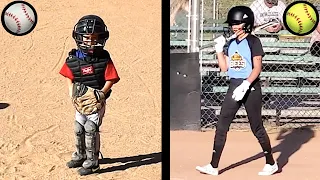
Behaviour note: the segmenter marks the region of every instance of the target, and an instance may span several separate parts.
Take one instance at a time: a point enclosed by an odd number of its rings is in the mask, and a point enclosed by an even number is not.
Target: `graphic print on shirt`
[[[263,12],[258,15],[260,16],[259,19],[263,19],[263,22],[268,22],[274,19],[278,19],[280,22],[279,16],[280,18],[280,13],[276,11],[270,11],[266,12]]]
[[[236,40],[232,41],[229,45],[228,50],[227,48],[228,58],[228,76],[231,78],[248,78],[252,70],[252,58],[251,49],[249,46],[247,39],[243,39],[243,40],[237,43]]]
[[[231,56],[230,61],[230,68],[235,69],[233,70],[239,71],[244,68],[246,67],[246,62],[242,56],[240,55],[238,51],[234,51],[236,52]]]

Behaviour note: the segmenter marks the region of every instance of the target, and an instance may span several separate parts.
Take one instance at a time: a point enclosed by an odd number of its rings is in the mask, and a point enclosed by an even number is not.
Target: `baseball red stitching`
[[[308,11],[308,9],[307,4],[303,4],[304,9],[307,14],[309,19],[315,24],[316,22],[312,17]]]
[[[16,33],[19,33],[21,30],[21,25],[19,20],[16,16],[9,12],[5,12],[5,15],[12,18],[16,23],[17,25],[17,29]]]
[[[27,19],[32,23],[34,23],[34,22],[27,12],[26,7],[25,9],[25,4],[21,3],[22,7],[22,9]]]

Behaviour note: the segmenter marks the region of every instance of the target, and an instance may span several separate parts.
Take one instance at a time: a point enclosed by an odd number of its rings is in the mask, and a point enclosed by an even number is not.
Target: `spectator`
[[[310,53],[314,56],[320,57],[320,23],[318,23],[318,25],[316,29],[312,34],[311,40],[310,43],[311,44]]]
[[[278,32],[286,27],[283,26],[283,14],[286,7],[285,3],[280,0],[255,0],[250,6],[250,7],[254,13],[255,18],[254,25],[254,26],[258,26],[262,24],[267,23],[271,20],[274,19],[278,19],[281,23],[281,24],[270,27],[269,26],[266,30],[269,32]]]
[[[178,14],[179,11],[183,10],[187,12],[189,12],[189,0],[171,0],[170,3],[170,26],[172,26],[176,25],[175,19],[177,14]]]

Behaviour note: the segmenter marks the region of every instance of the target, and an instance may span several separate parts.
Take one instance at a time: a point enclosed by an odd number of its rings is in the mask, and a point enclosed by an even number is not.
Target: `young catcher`
[[[219,68],[220,66],[221,71],[227,71],[230,78],[230,84],[224,101],[222,105],[221,112],[217,125],[215,134],[212,157],[210,164],[203,166],[197,166],[196,169],[203,173],[213,175],[219,175],[218,166],[225,143],[230,125],[241,105],[244,104],[248,117],[251,129],[258,141],[265,155],[266,163],[259,175],[270,175],[274,173],[278,170],[278,166],[273,157],[269,137],[263,125],[261,116],[262,102],[262,98],[261,87],[259,77],[262,67],[262,57],[265,55],[260,40],[255,36],[251,34],[254,23],[254,15],[251,9],[245,6],[237,6],[230,9],[228,13],[227,20],[228,25],[237,36],[237,37],[229,41],[227,48],[224,53],[223,50],[226,43],[226,40],[222,35],[214,41],[216,42],[215,48],[217,53]]]
[[[69,95],[76,110],[75,115],[74,127],[75,133],[75,146],[76,150],[72,155],[71,161],[66,164],[70,168],[82,167],[78,171],[80,175],[85,175],[93,173],[100,169],[98,160],[100,149],[100,141],[99,128],[102,122],[102,118],[104,117],[106,100],[111,95],[111,87],[120,80],[116,70],[109,54],[104,48],[106,42],[109,37],[109,33],[103,20],[99,17],[95,15],[88,15],[81,18],[75,26],[72,35],[76,43],[78,48],[70,51],[65,63],[59,73],[66,78],[69,91]]]

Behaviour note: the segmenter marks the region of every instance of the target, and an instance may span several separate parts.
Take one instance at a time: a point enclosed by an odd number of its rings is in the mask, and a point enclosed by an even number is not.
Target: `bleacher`
[[[315,118],[320,118],[320,114],[313,109],[320,109],[320,67],[319,69],[320,58],[312,56],[309,52],[311,35],[301,37],[293,35],[284,29],[278,33],[268,33],[265,29],[254,34],[261,40],[266,55],[263,59],[263,72],[261,73],[262,89],[264,97],[263,115],[268,116],[276,116],[275,119],[288,118],[300,118],[304,117]],[[221,104],[221,97],[226,93],[228,86],[228,78],[226,73],[220,72],[217,62],[215,52],[213,47],[202,49],[200,55],[201,70],[202,78],[203,110],[214,110],[216,115],[219,115]],[[185,28],[171,28],[172,35],[170,44],[173,49],[181,48],[186,49],[188,42],[184,39],[188,30]],[[202,46],[213,42],[212,33],[217,37],[223,33],[223,27],[204,27],[203,32],[208,34],[203,37]],[[241,109],[237,115],[246,115],[245,109]],[[273,101],[279,104],[276,106],[271,104]]]

